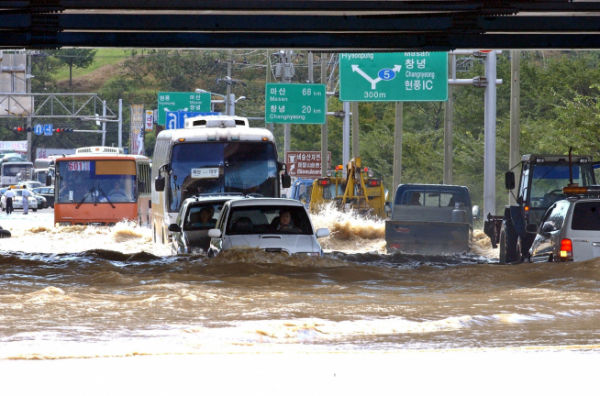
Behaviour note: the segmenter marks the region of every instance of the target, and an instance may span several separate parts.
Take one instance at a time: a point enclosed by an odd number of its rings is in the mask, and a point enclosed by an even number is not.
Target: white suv
[[[290,254],[303,254],[315,256],[322,256],[323,252],[317,238],[329,236],[329,229],[322,228],[315,231],[305,208],[301,202],[295,200],[279,198],[258,198],[253,199],[229,201],[224,205],[215,229],[208,230],[208,235],[211,239],[208,254],[211,258],[221,251],[237,248],[256,248],[271,252],[286,252]]]
[[[530,260],[535,262],[542,261],[568,262],[588,260],[600,256],[600,198],[583,197],[579,196],[555,202],[544,214],[539,227],[532,225],[527,225],[527,231],[538,233],[529,252]]]

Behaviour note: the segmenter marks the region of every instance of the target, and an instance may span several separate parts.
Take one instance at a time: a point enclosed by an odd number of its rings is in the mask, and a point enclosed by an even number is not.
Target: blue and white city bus
[[[163,131],[157,136],[152,167],[152,176],[154,181],[152,193],[152,206],[154,241],[165,244],[169,237],[168,225],[175,223],[182,202],[187,198],[200,194],[242,193],[248,195],[268,197],[280,197],[280,189],[289,187],[290,179],[284,164],[279,162],[273,134],[269,130],[262,128],[251,128],[246,118],[231,116],[200,116],[187,119],[183,129],[171,129]]]

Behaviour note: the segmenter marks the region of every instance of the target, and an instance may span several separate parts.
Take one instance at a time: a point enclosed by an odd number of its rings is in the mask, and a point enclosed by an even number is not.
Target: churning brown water
[[[569,264],[528,264],[508,266],[499,265],[481,232],[477,232],[474,253],[448,256],[427,256],[384,253],[383,223],[358,219],[330,212],[312,219],[317,227],[329,227],[333,235],[320,241],[327,252],[324,258],[292,257],[259,251],[226,253],[211,260],[202,255],[172,256],[168,247],[152,244],[151,230],[124,223],[111,228],[81,227],[54,227],[50,213],[37,213],[26,219],[19,213],[0,217],[0,224],[14,233],[12,239],[1,239],[0,292],[0,359],[48,359],[82,357],[113,357],[137,355],[191,354],[213,352],[277,352],[446,350],[464,348],[563,348],[593,351],[600,342],[600,260]]]

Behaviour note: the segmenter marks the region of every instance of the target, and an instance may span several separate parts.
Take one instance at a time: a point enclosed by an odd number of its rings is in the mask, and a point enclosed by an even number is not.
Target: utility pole
[[[511,50],[511,89],[510,112],[510,144],[509,165],[509,169],[517,168],[517,166],[520,162],[521,158],[520,157],[520,60],[521,50]],[[513,195],[509,191],[509,205],[516,205],[516,201]],[[520,180],[520,169],[515,169],[515,179]]]
[[[495,215],[496,209],[495,191],[496,131],[496,86],[502,84],[502,79],[497,79],[496,66],[496,56],[502,52],[498,50],[481,50],[477,51],[469,50],[456,50],[449,53],[450,56],[459,55],[470,55],[476,58],[485,58],[485,77],[478,76],[470,79],[457,79],[453,76],[448,81],[449,86],[454,85],[473,85],[477,87],[485,88],[484,101],[484,176],[483,212],[485,216],[490,215]],[[451,152],[447,158],[451,159]]]
[[[122,99],[119,99],[118,104],[119,109],[118,112],[118,148],[122,147],[122,119],[123,121],[122,114]]]
[[[27,161],[32,163],[32,121],[31,112],[34,110],[32,105],[31,111],[27,112],[27,125],[26,123],[27,131]],[[26,54],[26,65],[27,63],[26,71],[26,75],[27,93],[30,94],[32,89],[31,84],[31,56],[28,51]]]
[[[313,84],[314,82],[314,56],[312,51],[308,51],[308,83]]]
[[[267,54],[266,75],[266,82],[267,84],[272,83],[273,79],[272,69],[271,56],[272,54],[270,50],[267,50]],[[266,123],[266,128],[270,130],[272,134],[274,129],[274,124],[272,123]]]
[[[294,70],[293,65],[291,61],[292,51],[290,50],[285,50],[282,54],[280,51],[280,71],[281,81],[285,83],[291,83],[292,78],[294,74]],[[291,124],[286,123],[284,126],[284,155],[287,160],[287,154],[290,150],[291,144]]]
[[[496,169],[496,83],[496,51],[491,51],[487,53],[485,63],[486,71],[485,78],[488,83],[485,89],[484,99],[484,198],[484,216],[490,215],[495,215],[496,211],[495,186],[496,179],[495,175]]]
[[[327,177],[328,155],[328,136],[327,117],[325,123],[321,125],[321,177]],[[321,53],[321,83],[326,85],[326,92],[328,91],[327,72],[327,63],[328,53]],[[327,100],[326,98],[325,113],[327,113]]]
[[[444,161],[443,180],[443,184],[453,184],[453,125],[453,104],[452,85],[448,84],[448,98],[445,104],[444,123]],[[453,54],[448,54],[448,71],[450,80],[454,80],[456,77],[455,72],[456,56]]]
[[[359,102],[351,102],[350,109],[351,107],[352,123],[352,156],[355,158],[360,157],[359,148],[359,118],[358,114],[359,112],[358,108]]]
[[[102,122],[102,146],[105,146],[106,136],[106,122]],[[106,112],[107,110],[106,101],[103,101],[103,119],[106,119]]]
[[[343,176],[346,177],[347,170],[346,167],[350,160],[349,156],[350,148],[350,102],[342,102],[344,116],[343,117],[343,166],[344,164],[343,172]]]
[[[395,102],[395,123],[394,146],[393,174],[392,198],[394,198],[395,192],[398,186],[401,182],[402,158],[402,140],[403,118],[403,102]]]
[[[226,84],[226,114],[230,116],[234,115],[231,111],[232,104],[231,99],[231,86],[230,84]],[[227,62],[227,80],[231,79],[232,69],[232,52],[233,51],[229,50],[229,59]]]

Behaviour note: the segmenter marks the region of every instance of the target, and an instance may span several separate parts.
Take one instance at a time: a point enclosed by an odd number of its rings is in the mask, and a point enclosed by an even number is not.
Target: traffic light
[[[34,130],[30,127],[16,126],[18,127],[13,127],[13,132],[31,132]]]
[[[72,133],[73,131],[73,129],[71,128],[66,128],[58,127],[54,129],[55,134],[56,133]]]

